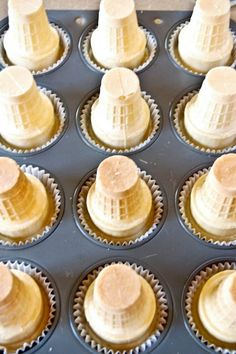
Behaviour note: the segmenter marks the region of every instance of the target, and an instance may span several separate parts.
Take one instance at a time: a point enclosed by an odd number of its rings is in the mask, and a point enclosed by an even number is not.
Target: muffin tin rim
[[[122,252],[127,250],[134,249],[141,246],[150,241],[161,232],[161,230],[165,222],[167,216],[168,206],[168,200],[166,192],[162,185],[152,176],[151,176],[155,181],[159,187],[162,196],[163,202],[163,210],[161,218],[159,223],[156,227],[151,234],[144,239],[135,243],[128,245],[124,246],[120,245],[114,245],[106,244],[100,241],[89,235],[82,225],[79,219],[77,211],[77,206],[78,196],[83,186],[88,179],[97,172],[98,166],[91,170],[81,178],[79,182],[74,190],[72,198],[72,213],[75,224],[78,229],[86,239],[105,249],[109,249],[122,251]],[[139,170],[147,172],[146,170]]]
[[[22,354],[27,353],[27,354],[31,354],[37,352],[37,350],[44,346],[51,336],[56,328],[59,322],[59,320],[61,313],[61,302],[60,293],[58,289],[57,285],[53,277],[50,272],[36,262],[24,257],[17,257],[10,255],[8,256],[10,257],[3,256],[5,257],[0,257],[0,262],[7,263],[8,261],[13,262],[23,263],[34,267],[38,270],[42,271],[43,275],[47,278],[53,290],[54,295],[55,299],[55,314],[52,325],[49,329],[48,332],[42,340],[40,340],[39,344],[35,345],[32,347],[22,352]]]
[[[72,332],[75,337],[82,345],[85,349],[94,354],[99,353],[90,346],[90,345],[85,342],[78,332],[75,323],[73,313],[73,302],[77,291],[79,286],[86,277],[94,270],[106,264],[109,264],[121,262],[123,263],[127,262],[131,264],[135,263],[136,264],[151,272],[159,281],[164,290],[166,297],[168,309],[167,308],[168,314],[165,327],[157,341],[157,342],[148,349],[143,352],[145,354],[151,353],[154,349],[160,346],[166,339],[171,329],[171,325],[175,316],[174,309],[175,305],[173,296],[167,281],[166,281],[164,276],[157,271],[152,266],[150,267],[146,261],[141,258],[140,260],[132,256],[124,257],[126,256],[115,256],[113,257],[109,256],[109,257],[98,260],[88,267],[84,269],[76,279],[73,284],[69,294],[68,301],[68,314],[70,326]]]
[[[148,143],[141,147],[133,151],[122,152],[116,151],[118,152],[108,152],[101,149],[96,146],[87,140],[82,131],[80,123],[80,117],[82,113],[82,111],[88,101],[95,95],[100,93],[100,86],[98,86],[94,89],[89,91],[82,99],[76,109],[75,118],[76,131],[84,143],[90,148],[97,152],[102,154],[107,157],[115,155],[131,156],[137,153],[139,153],[150,147],[158,138],[162,132],[164,119],[163,112],[162,108],[160,107],[159,100],[158,100],[152,96],[152,95],[145,91],[147,95],[150,95],[151,99],[153,99],[155,104],[157,105],[157,109],[159,112],[159,117],[160,115],[158,129],[153,137]],[[141,87],[141,92],[145,92],[142,89]],[[151,113],[150,111],[150,115],[151,117]],[[109,148],[113,149],[112,147]]]

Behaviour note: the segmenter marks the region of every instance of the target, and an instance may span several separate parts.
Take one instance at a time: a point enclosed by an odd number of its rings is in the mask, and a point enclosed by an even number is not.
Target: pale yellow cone
[[[109,265],[101,271],[96,279],[90,286],[86,294],[84,304],[86,318],[94,332],[103,339],[111,343],[118,343],[118,344],[131,342],[138,339],[147,333],[153,321],[156,311],[156,301],[154,293],[151,287],[143,277],[139,275],[129,266],[122,264]]]
[[[40,288],[32,277],[22,271],[16,270],[9,270],[5,265],[0,265],[0,346],[13,346],[17,343],[22,344],[39,335],[38,331],[44,316],[43,300]]]
[[[118,237],[129,237],[139,235],[146,231],[147,225],[149,224],[152,210],[152,197],[151,192],[148,186],[139,176],[137,167],[133,161],[127,157],[123,156],[113,156],[106,159],[99,165],[95,182],[91,187],[88,193],[87,200],[87,207],[91,218],[95,225],[101,230],[111,236]]]
[[[135,8],[135,4],[133,0],[101,0],[99,14],[99,20],[97,29],[93,33],[91,39],[91,45],[94,58],[99,64],[107,68],[120,67],[124,67],[133,68],[141,64],[145,56],[146,40],[144,32],[139,28]]]
[[[18,66],[11,66],[4,69],[0,72],[0,116],[1,118],[0,133],[7,142],[19,148],[32,148],[43,145],[45,143],[52,137],[55,123],[55,117],[53,105],[49,98],[38,89],[32,75],[28,69]]]
[[[4,40],[4,47],[11,63],[27,67],[30,70],[38,71],[50,66],[58,60],[60,53],[60,42],[58,33],[49,23],[43,4],[43,0],[8,0],[9,29],[5,35]]]
[[[203,325],[211,335],[218,339],[227,343],[236,343],[236,270],[226,270],[216,274],[209,279],[204,286],[200,294],[198,308],[200,318]]]
[[[230,14],[230,0],[197,0],[193,12],[190,23],[181,30],[178,41],[178,47],[180,56],[185,64],[194,70],[205,73],[216,66],[226,65],[229,63],[233,46],[233,38],[229,28]]]
[[[150,111],[148,105],[141,96],[140,86],[138,76],[131,70],[124,68],[114,68],[107,72],[103,77],[101,84],[100,95],[93,105],[91,113],[91,121],[93,130],[96,136],[105,144],[115,148],[129,148],[137,145],[145,139],[150,122]]]
[[[230,67],[217,67],[209,71],[198,94],[196,94],[186,106],[184,116],[184,121],[185,127],[189,135],[197,142],[207,147],[216,149],[223,148],[232,144],[236,141],[236,70]]]
[[[0,157],[0,233],[13,239],[16,238],[24,238],[28,236],[31,236],[39,232],[44,225],[48,212],[49,204],[46,190],[43,184],[35,177],[31,175],[23,173],[15,161],[9,158],[4,157]]]
[[[224,239],[225,236],[229,237],[236,238],[236,154],[228,154],[220,157],[215,161],[209,173],[202,176],[196,181],[191,192],[190,206],[193,217],[200,226],[208,232],[218,236],[220,239]]]

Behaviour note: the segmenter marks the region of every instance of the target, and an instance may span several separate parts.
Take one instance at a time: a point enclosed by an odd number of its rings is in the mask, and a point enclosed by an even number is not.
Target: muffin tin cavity
[[[184,92],[176,98],[173,102],[171,106],[170,113],[170,121],[173,131],[178,139],[186,145],[186,146],[191,148],[200,153],[207,155],[211,155],[216,156],[220,154],[232,152],[236,152],[236,144],[231,145],[231,146],[219,149],[215,149],[211,148],[201,145],[197,142],[190,136],[186,130],[184,123],[184,114],[185,108],[187,104],[199,91],[199,87],[194,88],[189,88],[189,90]]]
[[[221,353],[234,354],[236,350],[236,343],[226,343],[222,342],[211,335],[203,326],[199,317],[197,307],[200,293],[206,281],[216,274],[223,271],[228,270],[236,270],[236,261],[232,259],[216,259],[211,261],[206,264],[201,265],[198,269],[193,272],[188,280],[183,293],[182,298],[182,311],[186,327],[188,331],[195,341],[201,346],[204,351],[211,353]]]
[[[98,352],[114,354],[118,352],[122,354],[129,352],[130,354],[148,352],[152,351],[155,347],[159,345],[167,332],[171,321],[172,313],[172,304],[170,295],[167,287],[161,278],[147,268],[134,261],[125,261],[117,259],[112,261],[110,260],[96,265],[85,272],[76,283],[70,298],[70,320],[73,331],[76,337],[86,348],[94,353]],[[142,338],[142,342],[138,341],[124,345],[112,345],[102,340],[94,334],[86,320],[83,306],[86,292],[91,283],[95,280],[98,275],[106,266],[118,263],[128,265],[148,282],[154,292],[157,304],[157,312],[149,334],[148,338]]]
[[[55,118],[55,122],[51,138],[47,142],[40,146],[33,148],[25,149],[14,146],[9,143],[0,135],[0,152],[6,152],[12,155],[12,157],[16,156],[31,156],[38,153],[42,152],[48,149],[58,142],[64,134],[67,128],[69,118],[68,114],[68,110],[65,104],[60,97],[56,93],[45,87],[39,87],[40,91],[44,94],[49,98],[53,105]]]
[[[63,214],[64,210],[64,194],[62,188],[58,182],[56,178],[47,171],[38,167],[31,165],[25,165],[25,164],[21,166],[22,171],[35,177],[41,181],[46,189],[48,197],[49,203],[49,209],[48,214],[43,227],[38,233],[22,239],[20,238],[16,238],[12,239],[6,235],[0,234],[0,248],[13,249],[20,249],[32,246],[40,242],[45,239],[54,232],[54,231],[59,224]]]
[[[59,23],[54,23],[54,21],[50,22],[50,23],[54,29],[58,32],[60,41],[60,56],[56,63],[42,70],[38,71],[32,71],[32,74],[36,76],[43,75],[51,72],[57,69],[65,63],[65,62],[68,58],[71,52],[72,46],[72,40],[70,35],[64,27]],[[3,44],[4,36],[8,28],[8,25],[6,25],[1,28],[0,29],[0,66],[2,66],[2,68],[6,67],[12,64],[7,57]]]
[[[14,258],[8,259],[4,258],[0,258],[0,264],[5,264],[9,269],[21,271],[31,276],[35,280],[41,291],[44,303],[45,314],[41,324],[41,332],[39,336],[35,339],[25,343],[17,348],[5,348],[3,345],[0,349],[0,352],[4,354],[11,353],[19,354],[26,352],[30,354],[41,348],[45,343],[51,335],[56,327],[60,312],[60,300],[57,288],[55,283],[50,274],[37,264],[28,260],[20,258]]]
[[[85,237],[94,242],[102,246],[117,249],[133,248],[141,245],[154,237],[160,230],[163,225],[166,216],[167,206],[167,201],[163,190],[151,176],[144,171],[139,170],[139,174],[141,178],[148,186],[152,194],[153,204],[152,216],[147,227],[147,231],[143,234],[136,237],[128,238],[122,237],[112,237],[97,228],[91,219],[87,210],[86,201],[89,189],[95,181],[96,175],[96,170],[93,170],[81,180],[74,193],[73,200],[73,213],[76,224]]]
[[[152,98],[152,97],[145,92],[140,93],[145,100],[149,107],[150,113],[150,124],[147,132],[143,141],[139,144],[133,147],[124,149],[116,149],[112,147],[107,146],[97,138],[93,131],[91,124],[91,109],[94,102],[98,99],[99,95],[98,89],[96,89],[81,103],[77,111],[76,118],[76,123],[77,129],[81,137],[86,144],[97,151],[107,154],[123,154],[128,155],[136,153],[143,150],[151,145],[158,137],[160,133],[162,124],[162,116],[159,107]]]
[[[190,195],[195,182],[202,176],[209,172],[210,167],[199,167],[199,169],[195,169],[188,174],[184,179],[184,183],[181,183],[176,193],[176,209],[179,221],[188,233],[190,235],[194,237],[195,239],[203,241],[207,244],[214,247],[229,248],[235,248],[236,244],[236,237],[226,237],[226,236],[221,239],[215,235],[208,232],[201,228],[198,224],[194,219],[191,212],[190,207]]]
[[[80,38],[78,46],[81,57],[85,64],[91,69],[99,72],[104,73],[109,70],[97,63],[93,55],[90,42],[93,31],[96,29],[96,23],[91,23],[85,30]],[[134,72],[139,73],[143,71],[147,68],[153,63],[155,59],[158,54],[159,45],[156,37],[151,31],[140,25],[140,29],[144,32],[147,42],[145,54],[143,61],[139,66],[134,68]]]
[[[188,73],[195,76],[204,77],[206,73],[199,72],[194,70],[185,64],[182,60],[179,54],[178,49],[178,37],[180,32],[185,26],[189,24],[189,17],[188,19],[182,20],[174,25],[170,30],[166,38],[165,46],[169,57],[172,63],[180,69],[187,73]],[[235,67],[236,63],[236,39],[235,28],[231,29],[231,33],[233,38],[233,48],[230,61],[227,66]]]

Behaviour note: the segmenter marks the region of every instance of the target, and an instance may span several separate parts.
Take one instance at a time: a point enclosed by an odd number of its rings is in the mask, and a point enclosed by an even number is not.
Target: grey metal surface
[[[142,25],[153,31],[159,40],[160,48],[156,61],[146,70],[139,75],[142,90],[146,90],[159,103],[163,113],[164,123],[159,137],[150,147],[131,156],[140,168],[147,171],[163,185],[168,197],[168,215],[160,232],[148,242],[137,248],[126,250],[113,250],[100,247],[83,236],[77,227],[72,216],[72,197],[76,187],[83,176],[96,167],[106,157],[87,146],[78,135],[75,122],[76,111],[81,101],[90,91],[99,86],[102,75],[91,70],[83,63],[77,48],[79,39],[86,26],[96,19],[97,11],[49,11],[50,19],[63,25],[72,36],[73,46],[71,54],[65,64],[53,72],[36,78],[37,83],[57,91],[69,108],[69,127],[59,142],[47,150],[34,156],[18,158],[18,162],[38,165],[52,172],[60,182],[65,194],[65,211],[60,224],[48,238],[30,248],[19,250],[0,250],[0,257],[22,257],[42,265],[53,277],[57,285],[61,299],[61,314],[56,329],[46,343],[36,353],[76,354],[88,352],[75,337],[69,324],[69,297],[75,282],[86,269],[100,260],[118,256],[134,258],[160,273],[169,287],[173,298],[173,318],[169,331],[161,343],[153,352],[159,354],[198,354],[207,352],[193,340],[186,329],[181,312],[181,297],[184,286],[190,274],[203,263],[216,257],[231,258],[236,255],[235,250],[214,248],[196,240],[185,231],[177,219],[175,208],[175,191],[188,171],[201,164],[210,164],[215,159],[191,149],[176,138],[171,129],[168,115],[171,103],[177,95],[189,86],[198,85],[202,82],[201,78],[195,77],[178,69],[169,59],[165,49],[164,40],[170,28],[181,19],[188,17],[189,13],[177,12],[137,12]],[[153,22],[157,17],[163,20],[163,24],[157,25]],[[77,17],[81,17],[80,21],[74,22]]]

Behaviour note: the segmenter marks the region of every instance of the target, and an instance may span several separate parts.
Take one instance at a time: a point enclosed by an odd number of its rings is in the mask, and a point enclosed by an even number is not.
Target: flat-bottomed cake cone
[[[141,64],[145,56],[146,44],[146,38],[144,32],[139,28],[135,8],[135,4],[133,0],[101,0],[99,14],[99,20],[97,29],[93,33],[91,39],[91,45],[94,58],[99,64],[107,68],[120,67],[124,67],[133,68]]]
[[[230,15],[230,0],[197,0],[191,19],[189,24],[184,27],[179,34],[178,43],[178,48],[180,56],[184,63],[192,69],[204,73],[217,66],[226,65],[230,62],[233,45],[233,37],[229,29]]]
[[[106,267],[101,271],[96,279],[90,286],[86,293],[84,305],[85,313],[86,318],[94,332],[100,337],[110,343],[122,344],[131,342],[141,338],[145,335],[150,335],[149,330],[155,317],[156,311],[156,301],[154,293],[151,287],[144,278],[136,273],[130,266],[122,264],[115,264]]]
[[[0,265],[0,345],[8,347],[8,346],[21,345],[29,340],[35,339],[40,333],[39,333],[44,314],[44,306],[43,299],[40,288],[32,277],[22,271],[16,270],[10,270],[4,265]]]
[[[100,95],[93,105],[91,113],[91,122],[93,130],[98,139],[107,145],[116,148],[129,148],[137,145],[145,139],[150,122],[150,111],[148,105],[141,96],[139,80],[136,74],[130,70],[125,68],[114,68],[104,75],[101,84]]]
[[[53,105],[49,98],[38,89],[31,73],[25,68],[18,66],[10,66],[0,72],[0,85],[1,89],[0,94],[0,114],[2,123],[0,127],[0,133],[5,140],[10,144],[19,148],[23,148],[28,149],[43,145],[52,137],[55,125],[55,115]]]
[[[24,174],[14,160],[4,157],[0,157],[0,233],[11,238],[23,239],[29,236],[32,236],[38,232],[42,231],[48,214],[49,204],[47,193],[43,184],[35,177],[28,174]]]
[[[50,66],[58,60],[60,53],[60,42],[58,33],[49,23],[43,4],[43,0],[9,0],[8,3],[9,25],[9,29],[4,37],[4,47],[6,51],[8,59],[14,64],[23,66],[31,70],[38,71]]]
[[[198,310],[201,321],[206,330],[216,338],[227,343],[236,343],[236,270],[225,270],[214,275],[207,281],[202,290],[199,299]]]
[[[184,121],[185,127],[189,135],[197,142],[207,147],[217,149],[229,146],[235,142],[236,138],[236,73],[235,69],[228,67],[218,67],[209,71],[198,94],[197,94],[187,103],[184,114]]]
[[[88,211],[93,222],[98,228],[110,236],[119,237],[133,237],[138,236],[146,231],[150,224],[150,219],[152,215],[152,204],[153,204],[151,192],[148,186],[139,176],[137,167],[133,161],[127,157],[123,156],[113,156],[106,159],[99,165],[95,182],[91,187],[88,193],[87,200],[87,205]]]
[[[209,173],[205,174],[196,181],[191,192],[190,201],[191,212],[196,222],[205,230],[210,233],[219,237],[219,239],[224,239],[224,237],[230,237],[235,240],[236,236],[236,154],[228,154],[220,157],[215,161]]]

